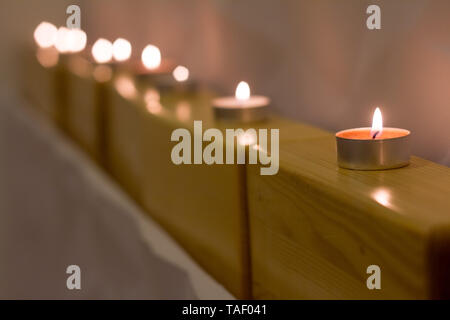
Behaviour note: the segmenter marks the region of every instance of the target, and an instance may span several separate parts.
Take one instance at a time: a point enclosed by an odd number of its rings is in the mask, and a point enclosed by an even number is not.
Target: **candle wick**
[[[376,137],[379,133],[379,131],[377,131],[373,134],[372,139],[375,139]]]

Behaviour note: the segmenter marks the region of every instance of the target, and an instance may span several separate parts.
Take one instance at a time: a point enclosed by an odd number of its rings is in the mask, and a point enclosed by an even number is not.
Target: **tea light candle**
[[[132,49],[131,43],[128,40],[121,38],[116,39],[113,44],[108,40],[103,38],[99,38],[93,45],[91,49],[92,56],[97,64],[102,64],[117,65],[125,62],[131,57]]]
[[[112,67],[115,67],[112,63],[113,53],[113,45],[108,39],[99,38],[93,45],[91,49],[92,58],[95,65],[94,69],[93,74],[94,79],[98,82],[106,82],[112,79],[113,72]]]
[[[270,98],[263,96],[251,96],[249,85],[242,80],[238,85],[235,92],[235,97],[221,97],[214,99],[212,103],[213,105],[215,115],[218,119],[245,122],[251,122],[264,120],[267,116],[267,109],[270,102]]]
[[[359,128],[344,130],[336,133],[337,149],[337,160],[340,167],[348,169],[363,170],[380,170],[398,168],[408,165],[410,157],[410,148],[409,141],[410,131],[404,129],[392,128],[383,128],[382,117],[380,109],[376,107],[371,128]]]
[[[94,77],[97,81],[102,82],[111,79],[113,72],[117,70],[121,65],[125,70],[126,61],[130,59],[132,51],[132,47],[130,42],[123,38],[118,38],[112,44],[108,39],[99,38],[94,44],[91,49],[92,56],[96,65],[94,72]]]
[[[135,62],[132,67],[132,71],[136,76],[137,80],[143,85],[153,85],[159,87],[173,86],[174,80],[172,75],[175,65],[170,59],[162,58],[159,48],[153,45],[147,45],[142,51],[140,63]]]
[[[56,26],[43,20],[36,28],[33,35],[38,48],[37,56],[39,63],[45,67],[52,67],[57,65],[60,58],[64,60],[63,65],[66,61],[68,56],[72,56],[76,53],[83,51],[86,45],[87,37],[86,33],[80,29],[71,29],[64,27],[56,28]]]
[[[172,73],[172,80],[170,86],[176,91],[180,92],[195,91],[197,88],[197,84],[196,82],[192,80],[189,69],[186,67],[181,65],[177,65],[174,69]]]
[[[117,38],[112,45],[112,55],[115,61],[119,62],[123,62],[128,60],[131,57],[132,49],[131,43],[127,40],[123,38]]]
[[[36,28],[33,35],[36,43],[40,48],[48,48],[53,47],[56,41],[58,30],[55,25],[45,21],[42,21]]]
[[[77,53],[83,51],[86,46],[87,39],[87,35],[83,30],[79,29],[71,29],[64,27],[60,27],[57,31],[54,46],[58,50],[60,54],[70,54]]]

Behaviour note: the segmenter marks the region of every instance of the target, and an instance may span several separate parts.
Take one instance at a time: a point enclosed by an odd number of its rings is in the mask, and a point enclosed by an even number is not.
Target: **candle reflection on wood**
[[[256,299],[405,299],[448,298],[448,272],[450,257],[449,243],[450,174],[448,168],[413,156],[410,165],[400,170],[374,171],[343,170],[336,167],[335,138],[332,134],[326,137],[309,139],[304,141],[280,144],[280,169],[277,175],[269,177],[261,176],[256,168],[248,167],[248,190],[250,217],[253,289]],[[366,271],[369,265],[378,265],[381,269],[381,290],[367,290],[366,281],[370,275]]]

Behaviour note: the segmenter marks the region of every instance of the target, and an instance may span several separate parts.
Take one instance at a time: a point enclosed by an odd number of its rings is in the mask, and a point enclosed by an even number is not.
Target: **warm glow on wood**
[[[115,81],[114,85],[119,94],[125,98],[130,99],[134,99],[137,95],[137,90],[133,81],[131,77],[125,76],[119,76]]]

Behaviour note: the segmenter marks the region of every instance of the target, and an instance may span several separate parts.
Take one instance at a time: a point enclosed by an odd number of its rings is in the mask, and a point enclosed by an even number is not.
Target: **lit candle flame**
[[[173,72],[173,76],[177,82],[183,82],[186,81],[189,77],[189,70],[185,67],[180,65],[175,68]]]
[[[238,85],[235,92],[235,96],[237,100],[244,101],[248,100],[250,97],[250,89],[248,83],[244,81],[240,81]]]
[[[373,118],[371,131],[371,135],[374,140],[376,137],[380,137],[382,133],[383,127],[382,115],[380,109],[377,107],[374,113]]]
[[[64,27],[60,27],[57,31],[56,36],[55,44],[54,44],[59,53],[66,53],[70,51],[70,47],[69,36],[70,31],[68,28]]]
[[[153,45],[147,45],[142,52],[141,58],[144,65],[147,69],[155,69],[159,67],[161,63],[161,54],[159,48]]]
[[[94,44],[92,48],[92,54],[94,58],[97,63],[104,63],[108,62],[112,59],[113,51],[113,47],[111,42],[105,39],[101,38],[94,43]]]
[[[74,53],[82,51],[86,47],[87,37],[86,33],[83,30],[79,29],[70,29],[68,33],[67,34],[67,38],[69,49],[70,52]]]
[[[125,61],[129,59],[131,55],[132,50],[132,46],[128,40],[121,38],[119,38],[114,41],[113,46],[113,56],[116,61]]]
[[[60,27],[56,33],[56,39],[54,45],[58,51],[58,52],[63,53],[69,53],[69,52],[73,53],[82,51],[86,47],[87,38],[86,33],[80,29],[71,29],[64,27]]]
[[[34,38],[39,47],[44,48],[48,48],[54,45],[56,41],[57,32],[57,28],[53,24],[44,21],[39,24],[36,28],[34,32]]]

